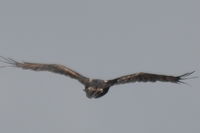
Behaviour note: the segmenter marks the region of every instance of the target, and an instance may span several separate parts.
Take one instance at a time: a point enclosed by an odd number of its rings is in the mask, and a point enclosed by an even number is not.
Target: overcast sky
[[[14,0],[6,1],[2,0],[0,3],[0,55],[13,58],[20,61],[24,61],[44,63],[56,63],[65,65],[91,78],[109,79],[128,74],[139,72],[149,72],[163,74],[178,75],[195,70],[194,76],[200,76],[200,14],[199,1],[187,0],[137,0],[133,1],[123,0],[68,0],[64,1],[56,0],[36,0],[32,1],[22,0]],[[84,87],[77,81],[64,76],[46,72],[35,72],[12,68],[0,68],[0,132],[5,133],[120,133],[200,133],[200,91],[199,78],[185,81],[190,85],[155,82],[157,83],[140,83],[121,85],[112,87],[107,95],[99,99],[88,99],[83,91]]]

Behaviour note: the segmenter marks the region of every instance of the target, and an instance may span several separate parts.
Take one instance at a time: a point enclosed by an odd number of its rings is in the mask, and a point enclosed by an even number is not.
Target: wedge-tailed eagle
[[[37,71],[47,71],[60,74],[71,77],[72,78],[77,80],[85,86],[84,90],[88,98],[98,98],[104,96],[108,91],[111,86],[121,84],[136,82],[154,82],[159,81],[164,82],[181,83],[185,83],[181,80],[184,80],[188,78],[186,77],[190,75],[195,71],[176,76],[166,75],[147,73],[141,72],[123,76],[109,80],[93,79],[87,77],[82,75],[79,73],[63,65],[55,64],[45,64],[26,62],[19,62],[14,60],[10,58],[7,58],[0,56],[0,62],[8,64],[8,66],[0,66],[3,67],[15,67]]]

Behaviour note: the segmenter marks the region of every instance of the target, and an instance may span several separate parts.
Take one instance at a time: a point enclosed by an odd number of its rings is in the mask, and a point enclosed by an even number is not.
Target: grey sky
[[[200,14],[199,1],[187,0],[169,0],[165,1],[151,0],[136,1],[118,0],[89,0],[85,1],[81,0],[56,1],[44,0],[25,1],[19,0],[2,1],[0,3],[0,55],[13,58],[20,61],[26,61],[52,63],[57,63],[65,65],[89,77],[96,78],[108,79],[123,75],[142,71],[166,74],[173,74],[177,75],[196,70],[195,76],[199,76],[200,70],[199,58],[200,56]],[[34,72],[11,68],[0,69],[0,79],[1,83],[0,92],[0,133],[53,133],[57,132],[62,133],[66,132],[77,133],[112,133],[132,132],[139,133],[200,133],[200,90],[199,79],[186,80],[191,86],[166,83],[140,83],[121,85],[112,87],[107,95],[99,99],[87,99],[83,90],[83,86],[76,81],[66,77],[46,72]]]

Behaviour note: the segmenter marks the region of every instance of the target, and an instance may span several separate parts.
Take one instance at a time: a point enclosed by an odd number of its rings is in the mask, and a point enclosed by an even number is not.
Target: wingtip
[[[189,72],[182,75],[179,76],[181,77],[185,77],[189,76],[195,72],[196,71],[191,71],[193,72]]]
[[[12,67],[17,65],[18,62],[12,59],[13,58],[9,58],[2,56],[0,56],[0,62],[8,65],[1,65],[0,68],[8,67]]]
[[[198,78],[197,76],[189,77],[191,75],[196,71],[191,71],[193,72],[189,72],[182,75],[178,76],[180,79],[181,80],[191,79]]]

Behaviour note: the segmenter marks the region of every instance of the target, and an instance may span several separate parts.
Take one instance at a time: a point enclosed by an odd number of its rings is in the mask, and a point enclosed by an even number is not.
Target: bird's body
[[[104,96],[108,91],[111,86],[121,84],[135,82],[151,82],[160,81],[164,82],[181,83],[185,83],[181,81],[188,78],[186,77],[190,75],[194,72],[192,72],[183,74],[184,75],[176,76],[163,75],[157,74],[147,73],[141,72],[123,76],[113,79],[109,80],[93,79],[88,78],[65,66],[56,64],[42,64],[38,63],[22,62],[18,62],[12,59],[0,56],[0,62],[5,63],[11,65],[9,66],[0,66],[1,67],[15,67],[37,71],[48,71],[56,73],[65,75],[77,80],[85,86],[84,90],[88,98],[98,98]]]

